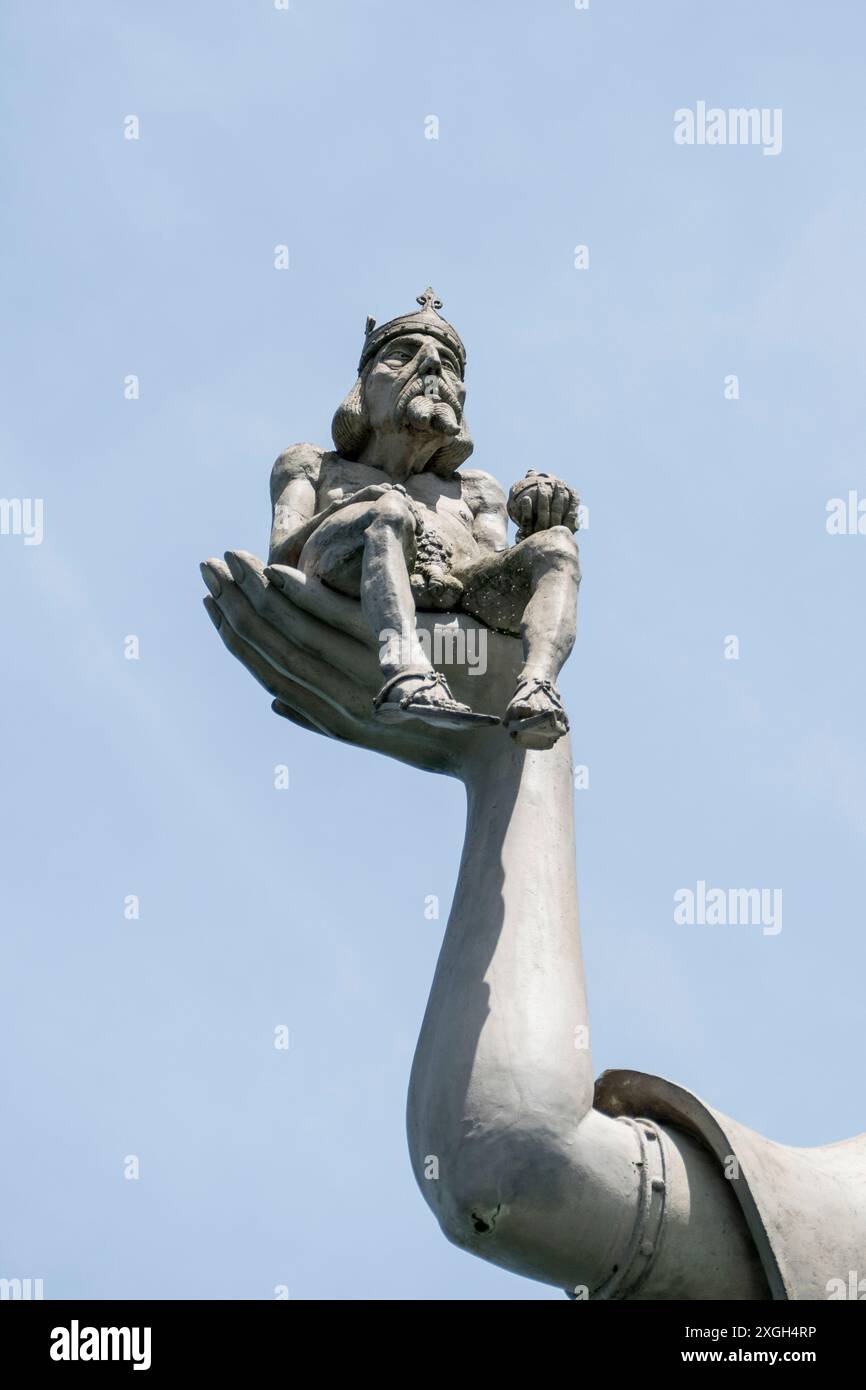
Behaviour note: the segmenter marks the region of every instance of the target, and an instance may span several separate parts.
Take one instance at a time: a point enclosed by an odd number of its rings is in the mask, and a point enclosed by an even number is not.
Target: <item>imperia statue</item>
[[[506,495],[488,473],[465,466],[473,449],[465,419],[464,346],[429,288],[413,311],[378,327],[368,319],[356,382],[333,418],[333,449],[298,443],[279,455],[270,478],[273,510],[269,563],[235,550],[201,567],[210,594],[204,602],[225,646],[270,693],[275,711],[302,729],[395,757],[422,770],[459,777],[467,789],[467,833],[454,899],[413,1064],[407,1113],[410,1157],[420,1189],[448,1238],[469,1252],[528,1277],[561,1287],[572,1299],[821,1299],[847,1296],[852,1271],[866,1274],[866,1136],[806,1150],[775,1144],[714,1110],[684,1088],[639,1071],[608,1071],[594,1082],[577,908],[570,738],[557,678],[575,640],[577,496],[567,482],[533,470]],[[484,635],[488,660],[483,674],[455,661],[442,671],[433,637],[444,629]],[[513,545],[506,534],[509,514],[519,528]]]
[[[437,312],[441,305],[430,288],[417,299],[420,309],[378,327],[370,317],[355,384],[335,414],[332,427],[334,451],[303,443],[289,448],[275,462],[271,482],[273,514],[269,564],[288,565],[359,602],[372,635],[400,634],[382,658],[384,682],[373,703],[380,720],[416,719],[437,727],[458,729],[499,719],[455,700],[443,673],[436,672],[415,635],[415,610],[465,612],[494,630],[522,635],[525,659],[504,714],[505,729],[524,747],[547,748],[569,729],[555,680],[574,643],[578,564],[571,533],[576,529],[578,498],[568,485],[554,477],[532,473],[512,492],[512,512],[520,527],[517,544],[508,545],[506,496],[491,474],[462,466],[474,450],[463,412],[465,349],[455,329]]]

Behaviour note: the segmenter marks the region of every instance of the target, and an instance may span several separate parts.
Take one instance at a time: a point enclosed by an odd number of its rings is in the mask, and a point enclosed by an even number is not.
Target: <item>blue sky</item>
[[[2,970],[0,977],[2,1276],[44,1278],[46,1297],[269,1298],[280,1283],[296,1298],[543,1299],[562,1295],[482,1264],[445,1243],[413,1183],[403,1134],[406,1081],[458,864],[464,806],[459,786],[305,734],[271,715],[268,698],[225,653],[201,608],[197,561],[230,548],[266,549],[270,462],[293,440],[327,441],[330,416],[352,382],[365,318],[402,314],[431,282],[468,346],[467,403],[479,465],[509,484],[531,466],[562,474],[589,505],[578,646],[561,682],[590,788],[576,792],[581,903],[597,1071],[619,1065],[665,1074],[772,1138],[809,1145],[866,1130],[861,1073],[866,755],[863,738],[865,536],[827,536],[826,502],[856,489],[865,498],[862,12],[853,4],[620,2],[407,6],[392,0],[210,3],[16,4],[2,16],[3,496],[45,499],[44,543],[3,534]],[[673,893],[701,880],[717,886],[782,888],[783,931],[674,924]],[[697,104],[782,108],[783,150],[675,145],[673,112]],[[274,790],[274,764],[290,767],[290,791]],[[124,920],[125,895],[140,895],[140,920]],[[276,1025],[289,1026],[289,1051],[273,1049]],[[127,1154],[139,1156],[140,1180],[123,1179]],[[276,244],[289,246],[290,269],[274,270]],[[127,375],[139,376],[140,399],[123,399]],[[574,269],[575,245],[589,246],[589,269]],[[423,914],[433,892],[444,909],[438,923]],[[139,637],[140,660],[124,659],[126,636]],[[740,660],[723,659],[728,635],[739,637]],[[139,140],[122,135],[128,114],[140,118]]]

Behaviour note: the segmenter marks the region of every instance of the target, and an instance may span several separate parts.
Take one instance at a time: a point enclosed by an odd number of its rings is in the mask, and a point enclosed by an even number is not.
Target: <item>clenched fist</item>
[[[529,470],[524,478],[513,485],[508,498],[508,514],[518,527],[518,542],[533,534],[561,525],[573,532],[578,528],[579,496],[569,485],[552,475]]]

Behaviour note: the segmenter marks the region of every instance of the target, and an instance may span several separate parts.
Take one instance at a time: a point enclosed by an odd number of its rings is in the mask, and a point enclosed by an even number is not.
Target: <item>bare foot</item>
[[[431,574],[425,577],[418,573],[413,573],[410,580],[416,606],[422,609],[428,608],[440,611],[449,611],[456,608],[465,588],[459,579],[443,571],[442,574]]]
[[[548,749],[569,730],[569,723],[559,691],[551,680],[540,676],[524,675],[519,678],[517,687],[505,715],[504,722],[505,728],[521,747],[539,750]]]

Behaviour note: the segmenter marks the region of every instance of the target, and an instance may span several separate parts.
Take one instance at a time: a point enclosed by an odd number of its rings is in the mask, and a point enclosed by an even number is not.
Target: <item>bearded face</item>
[[[448,346],[433,336],[418,331],[397,337],[384,344],[356,382],[354,388],[335,414],[331,430],[340,456],[351,460],[359,456],[372,434],[405,431],[442,442],[428,467],[443,476],[449,476],[472,452],[472,442],[467,430],[463,410],[466,393],[457,356]]]
[[[412,334],[391,340],[377,353],[364,385],[364,400],[371,429],[403,428],[432,435],[456,436],[460,429],[465,391],[457,361],[449,348],[432,337]]]

